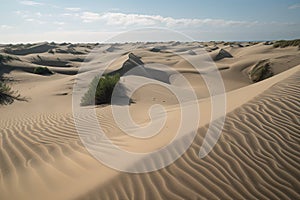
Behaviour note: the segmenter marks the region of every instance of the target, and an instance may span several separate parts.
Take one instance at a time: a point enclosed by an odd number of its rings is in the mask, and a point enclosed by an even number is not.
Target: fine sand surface
[[[171,42],[165,43],[91,44],[65,44],[45,43],[18,45],[0,45],[0,54],[12,56],[12,60],[0,64],[0,74],[9,80],[8,84],[29,101],[17,101],[10,105],[0,106],[0,199],[26,199],[30,200],[41,199],[217,199],[300,199],[300,52],[297,47],[278,48],[260,43],[244,43],[227,45],[223,43],[202,43],[198,42],[188,43]],[[136,174],[117,171],[96,160],[85,148],[80,139],[75,126],[72,108],[73,87],[77,77],[86,73],[99,70],[101,66],[109,66],[108,72],[124,72],[123,64],[129,57],[129,53],[139,56],[145,64],[156,65],[153,69],[154,77],[140,77],[142,82],[151,78],[161,85],[148,85],[137,90],[132,97],[134,103],[129,106],[130,114],[137,124],[144,125],[150,122],[148,111],[153,104],[159,104],[164,107],[167,115],[166,123],[157,136],[147,140],[142,140],[125,135],[118,127],[113,117],[110,105],[96,107],[97,118],[105,133],[112,141],[123,149],[143,153],[158,149],[168,144],[173,138],[180,123],[180,106],[174,95],[163,86],[168,84],[182,91],[182,85],[179,75],[172,74],[164,65],[176,70],[187,79],[196,93],[197,101],[201,114],[197,134],[192,144],[182,156],[169,166],[153,172]],[[226,93],[226,117],[221,136],[211,152],[201,160],[198,155],[211,119],[211,103],[208,90],[201,75],[217,69],[210,68],[209,62],[214,60],[223,79]],[[254,84],[249,78],[248,72],[261,62],[269,64],[274,76]],[[55,74],[47,76],[34,74],[33,69],[38,66],[46,66]],[[200,59],[206,65],[201,65],[200,75],[183,57],[196,64]],[[88,55],[97,46],[99,54],[93,61]],[[176,148],[180,149],[184,146],[185,136],[176,141]],[[85,128],[89,129],[89,116],[79,116],[81,121],[86,122]],[[104,152],[110,152],[109,147],[105,146],[99,148]],[[139,161],[125,164],[131,166],[137,165]],[[221,123],[219,119],[215,119],[215,124]],[[85,108],[93,110],[93,105]],[[207,52],[210,59],[202,53]]]

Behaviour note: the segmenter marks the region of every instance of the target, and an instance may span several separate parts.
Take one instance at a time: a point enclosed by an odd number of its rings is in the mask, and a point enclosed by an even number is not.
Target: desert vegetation
[[[21,97],[17,92],[12,90],[11,87],[10,87],[3,81],[1,77],[0,78],[0,105],[5,105],[13,103],[16,100],[22,101],[26,101],[26,99]]]
[[[33,72],[33,73],[41,75],[49,75],[53,74],[52,70],[51,72],[47,67],[36,67]]]
[[[283,48],[291,46],[298,46],[300,49],[300,39],[297,39],[293,40],[281,40],[277,41],[272,45],[276,48],[279,48],[277,47]]]
[[[0,54],[0,63],[12,61],[10,60],[13,60],[13,57],[5,55]]]
[[[270,66],[270,62],[267,60],[263,60],[259,62],[256,65],[251,68],[250,69],[248,73],[249,77],[249,79],[253,82],[258,82],[268,78],[274,75],[273,74],[273,73]]]
[[[113,74],[115,75],[107,75],[99,79],[99,77],[95,77],[90,84],[88,90],[82,98],[81,100],[81,104],[82,106],[93,105],[106,104],[111,102],[112,93],[115,86],[119,80],[121,75],[117,74]]]

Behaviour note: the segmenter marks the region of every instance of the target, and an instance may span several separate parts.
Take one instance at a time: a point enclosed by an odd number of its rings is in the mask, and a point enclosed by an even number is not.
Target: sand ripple
[[[129,174],[123,173],[104,187],[98,188],[81,198],[88,199],[300,199],[300,119],[300,95],[299,91],[300,79],[300,71],[296,74],[281,82],[241,107],[228,114],[222,136],[210,154],[202,160],[197,157],[207,127],[201,128],[197,137],[189,150],[173,164],[164,169],[155,172],[144,174]]]
[[[300,71],[287,79],[275,85],[262,94],[227,115],[226,121],[222,136],[210,154],[203,159],[199,159],[198,153],[208,126],[199,129],[197,137],[186,153],[173,164],[159,171],[143,174],[131,174],[116,172],[101,165],[86,152],[81,143],[74,127],[72,115],[43,115],[35,117],[0,121],[0,199],[47,199],[47,195],[52,195],[49,199],[169,199],[300,199],[300,95],[299,91],[300,79]],[[105,179],[107,172],[111,172],[109,178]],[[183,140],[178,142],[178,149],[182,144]],[[111,128],[108,121],[106,129]]]

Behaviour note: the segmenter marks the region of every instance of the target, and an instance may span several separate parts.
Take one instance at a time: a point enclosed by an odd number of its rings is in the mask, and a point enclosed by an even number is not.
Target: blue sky
[[[76,0],[70,1],[56,0],[52,1],[46,0],[2,0],[0,11],[0,43],[37,42],[41,41],[72,42],[102,42],[114,35],[134,29],[140,29],[148,27],[155,27],[173,30],[186,34],[195,40],[205,41],[214,40],[262,40],[285,39],[300,38],[300,1],[292,0],[267,0],[263,1],[257,0],[228,0],[224,1],[220,0],[187,0],[183,1],[159,0],[144,1],[138,0],[130,0],[84,1]]]

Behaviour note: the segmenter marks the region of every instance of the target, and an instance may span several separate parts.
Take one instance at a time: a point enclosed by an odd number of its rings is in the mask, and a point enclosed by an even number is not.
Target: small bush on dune
[[[18,94],[11,89],[7,84],[0,80],[0,105],[5,105],[13,103],[16,100],[22,101],[26,101],[26,99],[25,98],[21,98],[20,94]]]
[[[300,39],[297,39],[293,40],[284,40],[276,41],[273,45],[273,47],[278,48],[278,47],[283,48],[291,46],[299,46],[300,48]]]
[[[269,60],[263,60],[259,62],[254,66],[255,67],[250,68],[249,73],[248,71],[249,78],[253,83],[258,82],[268,78],[274,75],[271,69],[270,64],[268,61]]]
[[[13,57],[0,54],[0,63],[4,62],[8,62],[14,59],[13,58]]]
[[[53,74],[52,70],[51,72],[47,67],[36,67],[33,72],[33,73],[43,75],[49,75]]]
[[[118,74],[114,74],[116,75],[107,75],[99,79],[99,77],[95,77],[90,84],[88,90],[82,98],[81,100],[81,104],[82,106],[91,105],[96,105],[110,103],[111,101],[112,93],[115,86],[118,82],[120,79],[120,75]]]

